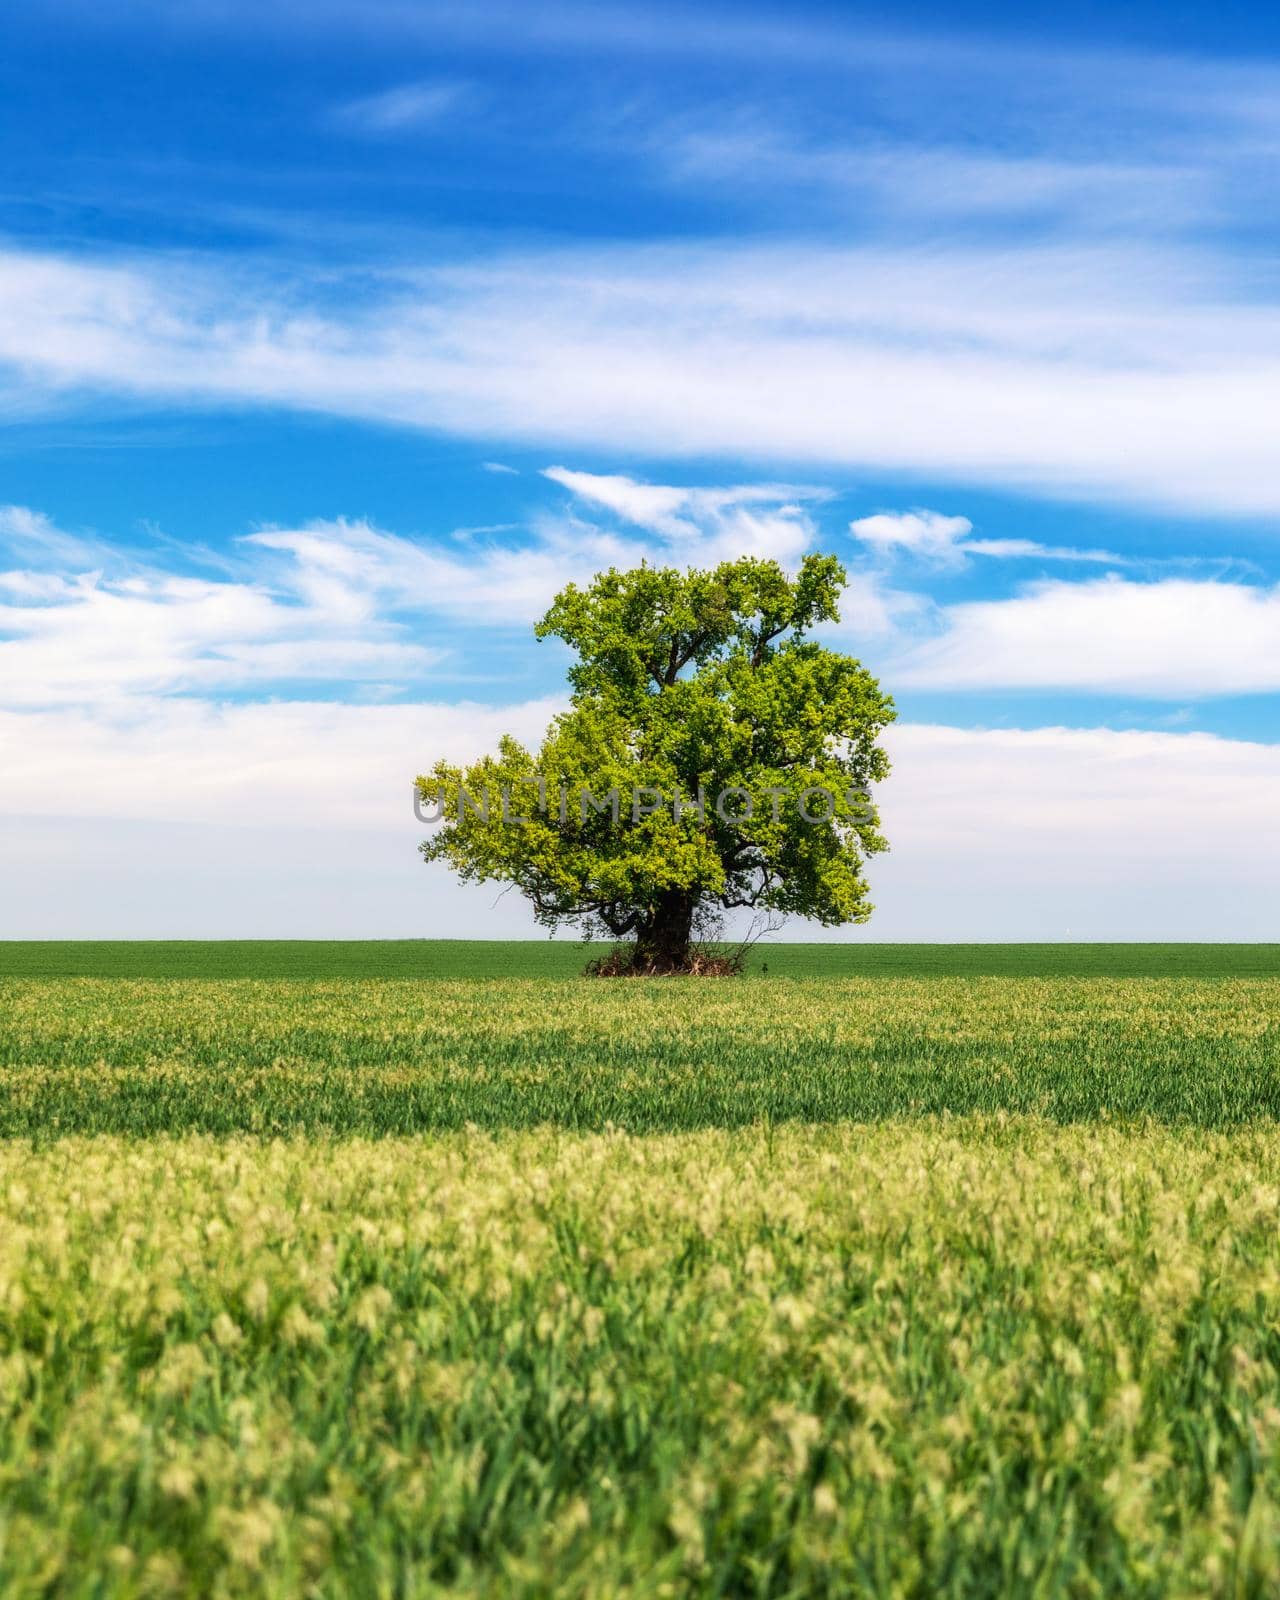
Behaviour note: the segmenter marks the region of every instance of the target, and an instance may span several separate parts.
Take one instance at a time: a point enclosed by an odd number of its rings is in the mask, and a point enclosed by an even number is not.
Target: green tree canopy
[[[649,568],[602,573],[584,590],[570,584],[535,629],[539,638],[560,637],[572,650],[570,709],[556,717],[536,754],[506,736],[496,752],[463,769],[441,761],[416,781],[420,795],[445,817],[421,851],[427,860],[451,863],[464,880],[507,882],[527,896],[543,925],[576,924],[587,932],[634,939],[636,963],[646,969],[677,970],[688,962],[691,941],[712,931],[723,912],[737,908],[805,916],[830,925],[868,919],[864,858],[887,847],[869,791],[889,770],[877,738],[895,715],[892,702],[858,661],[807,637],[817,624],[835,621],[846,572],[833,556],[810,555],[792,579],[773,561],[745,557],[704,572]]]

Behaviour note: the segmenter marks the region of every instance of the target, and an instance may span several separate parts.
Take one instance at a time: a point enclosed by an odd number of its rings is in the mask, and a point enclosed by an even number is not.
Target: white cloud
[[[669,540],[696,536],[698,531],[695,525],[678,514],[690,505],[691,491],[675,487],[645,484],[621,475],[607,475],[573,471],[560,467],[544,469],[544,476],[570,490],[572,494],[614,512],[625,520],[660,533]]]
[[[735,192],[767,199],[787,216],[804,207],[818,208],[827,219],[853,215],[894,227],[1018,223],[1024,228],[1048,223],[1087,235],[1129,228],[1151,232],[1202,222],[1220,207],[1218,173],[1203,152],[1158,147],[1161,131],[1146,125],[1146,148],[1126,149],[1124,140],[1108,139],[1104,148],[1057,154],[1040,150],[987,148],[934,134],[905,142],[866,138],[860,144],[803,136],[749,112],[727,121],[718,113],[700,127],[679,118],[651,139],[651,158],[669,178],[684,185],[733,185]]]
[[[493,747],[504,730],[535,744],[560,704],[555,698],[505,706],[423,704],[371,707],[316,704],[225,705],[140,697],[130,707],[89,715],[74,708],[0,713],[0,936],[236,936],[250,926],[259,936],[508,935],[534,932],[523,901],[492,886],[462,889],[443,871],[424,871],[413,851],[424,831],[412,815],[410,779],[439,756],[461,761]],[[984,731],[904,723],[886,736],[895,767],[880,796],[892,852],[871,865],[877,916],[855,938],[1047,938],[1278,939],[1280,929],[1280,747],[1187,734],[1062,729]],[[815,937],[818,931],[792,923],[789,935]]]
[[[20,505],[0,505],[0,549],[17,559],[40,568],[51,565],[90,567],[110,553],[100,541],[69,533],[57,527],[47,515]]]
[[[1103,564],[1122,566],[1130,564],[1125,559],[1104,550],[1045,545],[1028,539],[971,539],[972,523],[964,516],[950,516],[926,509],[907,512],[873,514],[850,522],[852,536],[880,556],[903,552],[940,567],[959,568],[970,554],[1005,559],[1030,559]]]
[[[942,635],[903,654],[890,668],[893,682],[906,686],[964,690],[1004,687],[1082,690],[1178,699],[1280,691],[1280,589],[1176,578],[1142,584],[1111,575],[1087,582],[1043,581],[1028,586],[1016,598],[960,604],[944,609]]]
[[[36,512],[8,516],[13,530],[39,535],[45,565],[0,570],[0,706],[104,705],[137,696],[263,693],[300,683],[340,684],[373,698],[403,694],[441,667],[464,676],[475,672],[457,629],[528,628],[565,584],[646,559],[704,566],[749,553],[792,565],[823,542],[808,510],[790,496],[819,493],[776,484],[692,489],[556,468],[546,474],[586,505],[607,509],[621,526],[603,527],[576,517],[543,517],[513,538],[475,531],[433,541],[404,538],[362,521],[332,520],[258,531],[240,540],[226,572],[213,577],[173,571],[68,538]],[[974,691],[1008,688],[1118,693],[1183,700],[1280,690],[1280,588],[1180,579],[1138,583],[1111,576],[1085,582],[1041,581],[1011,597],[939,607],[920,591],[894,586],[881,566],[853,568],[832,639],[859,652],[872,643],[890,687]],[[902,549],[939,565],[961,559],[975,546],[966,518],[918,512],[865,518],[852,525],[864,544],[876,551]],[[1028,541],[988,541],[1001,554],[1051,551]],[[76,560],[91,553],[107,559],[87,571]]]
[[[35,517],[36,526],[47,535],[43,555],[61,557],[64,571],[14,570],[0,573],[0,706],[100,703],[157,693],[224,692],[300,680],[380,684],[389,679],[418,680],[444,653],[405,637],[403,628],[387,615],[379,588],[361,568],[355,527],[334,523],[312,534],[294,563],[268,571],[261,560],[237,577],[208,578],[139,565],[97,546],[90,553],[108,558],[109,566],[79,571],[76,558],[86,554],[73,540],[69,545],[47,519]]]
[[[789,546],[807,532],[806,514],[774,486],[700,491],[562,471],[556,481],[637,526],[649,544],[579,522],[547,522],[522,549],[465,540],[430,546],[354,522],[260,531],[243,544],[245,572],[213,580],[134,566],[85,574],[22,570],[0,575],[0,768],[0,932],[18,935],[241,932],[248,914],[260,934],[531,932],[525,907],[419,868],[408,780],[439,756],[462,761],[492,747],[504,730],[535,744],[562,702],[555,696],[500,708],[476,704],[227,703],[218,695],[292,679],[359,679],[372,691],[420,675],[431,648],[400,637],[394,620],[415,612],[481,623],[539,610],[564,579],[657,546],[675,559],[706,558],[742,516],[772,525],[771,547]],[[894,854],[872,868],[879,913],[870,937],[1277,937],[1280,748],[1189,734],[1060,729],[978,731],[904,724],[889,731],[895,769],[882,798]],[[1166,695],[1280,687],[1280,592],[1227,584],[1110,580],[1033,585],[1013,600],[943,611],[941,637],[889,664],[889,686],[1071,685]],[[845,630],[862,637],[899,641],[929,603],[860,571],[845,598]],[[123,914],[112,848],[136,853],[142,826],[149,846]],[[10,520],[19,533],[59,533],[32,514]]]
[[[65,538],[46,515],[19,505],[0,506],[0,537],[7,545],[26,546],[41,554],[55,543]]]
[[[623,475],[603,475],[552,467],[542,474],[589,504],[606,508],[625,522],[655,534],[676,553],[684,553],[706,564],[749,554],[791,563],[812,546],[818,531],[800,501],[824,499],[827,492],[816,488],[768,484],[743,485],[723,488],[702,488],[647,484]]]
[[[442,653],[390,637],[388,629],[372,629],[373,638],[347,631],[314,608],[281,603],[257,586],[156,575],[112,582],[94,575],[80,580],[63,580],[57,589],[0,603],[0,704],[90,703],[136,693],[232,690],[286,679],[337,682],[420,678]]]
[[[1280,746],[1188,734],[1081,729],[979,730],[904,724],[888,731],[894,770],[882,793],[885,826],[894,849],[871,870],[877,915],[862,938],[1254,940],[1280,939]]]
[[[104,392],[217,404],[282,404],[564,448],[805,461],[904,472],[1194,511],[1249,514],[1280,510],[1280,462],[1271,419],[1280,378],[1280,307],[1231,259],[1176,245],[1152,252],[1100,240],[1087,245],[943,246],[930,250],[714,245],[581,248],[358,278],[345,300],[334,274],[266,276],[193,259],[110,264],[9,251],[0,256],[0,363],[12,373],[0,403],[38,405]]]
[[[415,848],[427,831],[413,816],[411,779],[439,758],[462,762],[493,747],[503,731],[536,744],[560,704],[550,698],[501,707],[469,703],[357,707],[331,703],[222,704],[138,696],[125,706],[86,713],[73,707],[0,714],[0,937],[182,937],[465,936],[534,935],[533,919],[509,895],[495,914],[496,888],[463,888],[441,867],[424,868]]]
[[[815,541],[816,530],[804,509],[781,498],[794,491],[768,485],[709,490],[654,486],[556,469],[550,475],[589,504],[614,507],[631,527],[622,532],[573,517],[543,517],[513,540],[465,530],[437,542],[405,538],[361,521],[338,519],[260,530],[241,539],[225,576],[193,576],[66,537],[38,513],[14,507],[0,517],[0,541],[8,531],[15,556],[34,539],[40,563],[0,571],[0,706],[88,704],[156,694],[216,694],[306,682],[363,684],[366,693],[388,693],[418,683],[458,642],[449,627],[526,627],[540,616],[567,582],[585,583],[607,566],[633,567],[643,558],[707,565],[747,553],[793,562]],[[865,585],[863,609],[886,605]],[[453,665],[469,673],[474,666],[458,656]],[[101,556],[103,563],[86,571],[88,555]]]
[[[723,491],[636,484],[630,480],[552,469],[546,474],[588,503],[612,509],[641,533],[601,527],[577,518],[537,517],[528,536],[514,543],[459,536],[445,544],[409,540],[361,522],[318,522],[299,529],[270,529],[247,537],[245,544],[290,555],[296,565],[290,581],[304,597],[331,610],[345,603],[372,612],[381,607],[416,609],[476,625],[526,624],[539,618],[560,588],[572,580],[583,584],[609,565],[631,566],[645,559],[706,565],[750,553],[792,562],[813,545],[817,530],[803,508],[777,500],[790,491],[770,486],[749,486]]]
[[[558,589],[572,578],[585,579],[602,566],[638,559],[639,552],[614,536],[586,525],[574,528],[548,521],[539,525],[533,538],[516,544],[463,538],[443,543],[410,540],[359,521],[312,522],[299,529],[269,529],[245,538],[245,545],[290,556],[296,589],[318,606],[331,609],[344,605],[366,615],[389,609],[414,610],[476,625],[504,626],[530,623],[543,613]]]
[[[458,110],[470,96],[468,85],[450,82],[425,81],[398,85],[382,91],[345,102],[335,111],[335,120],[345,126],[370,134],[395,134],[439,123]]]
[[[979,539],[966,541],[962,548],[966,554],[976,554],[1005,559],[1032,559],[1127,567],[1133,564],[1130,560],[1108,550],[1046,545],[1026,539]]]
[[[133,819],[257,827],[296,824],[309,827],[414,827],[410,782],[436,760],[468,761],[494,747],[503,732],[537,743],[563,702],[556,697],[497,707],[468,702],[359,706],[328,701],[243,703],[137,695],[129,703],[90,711],[70,706],[37,711],[0,711],[0,814]]]
[[[850,522],[850,531],[856,539],[880,554],[902,551],[948,566],[963,564],[962,544],[973,528],[970,520],[962,516],[948,516],[927,509],[902,513],[877,513]]]
[[[882,795],[887,819],[895,803],[899,809],[898,850],[926,837],[932,851],[971,849],[1040,859],[1045,875],[1100,874],[1112,870],[1118,860],[1168,868],[1192,850],[1214,851],[1203,830],[1209,818],[1221,818],[1237,835],[1217,848],[1241,869],[1280,842],[1280,809],[1274,804],[1280,780],[1280,746],[1202,734],[1092,728],[974,729],[907,723],[894,726],[885,737],[896,767]]]
[[[846,587],[839,600],[840,622],[822,629],[822,634],[838,647],[859,653],[863,642],[900,641],[932,615],[934,608],[928,597],[920,593],[898,589],[890,584],[877,572],[854,571],[849,573]]]

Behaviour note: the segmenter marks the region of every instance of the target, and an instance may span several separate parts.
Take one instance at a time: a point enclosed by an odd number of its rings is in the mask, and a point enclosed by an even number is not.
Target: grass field
[[[659,1137],[468,1134],[428,1142],[74,1141],[0,1150],[10,1218],[0,1245],[7,1355],[1,1368],[5,1593],[410,1594],[1265,1595],[1280,1583],[1280,1412],[1276,1405],[1280,1135],[1273,1127],[1238,1137],[974,1120]]]
[[[602,948],[562,940],[479,941],[423,940],[57,941],[0,941],[0,978],[103,977],[221,979],[422,979],[567,978],[579,975],[587,960]],[[748,968],[753,976],[806,977],[1203,977],[1280,977],[1280,944],[956,944],[770,943],[755,946]]]
[[[236,978],[242,946],[197,976],[9,976],[0,982],[0,1594],[20,1596],[812,1596],[1270,1596],[1280,1591],[1280,983],[1211,946],[1194,976],[1100,976],[939,975],[919,949],[909,976],[782,976],[772,961],[761,981],[468,978],[443,962],[395,978],[305,976],[320,946],[275,946],[290,976]],[[381,947],[343,946],[322,959],[363,959]]]
[[[725,980],[619,980],[273,983],[80,980],[0,984],[0,1136],[38,1138],[74,1133],[411,1133],[476,1125],[497,1130],[552,1124],[583,1130],[677,1131],[769,1121],[821,1122],[918,1115],[1010,1112],[1070,1120],[1146,1116],[1216,1128],[1280,1116],[1280,982],[1272,980],[790,979],[768,986]]]

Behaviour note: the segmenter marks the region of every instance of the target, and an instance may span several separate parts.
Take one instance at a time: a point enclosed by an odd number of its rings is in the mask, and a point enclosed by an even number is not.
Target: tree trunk
[[[682,970],[689,965],[693,915],[697,896],[684,892],[673,891],[659,897],[650,915],[642,922],[637,934],[636,961],[639,966],[661,971]]]

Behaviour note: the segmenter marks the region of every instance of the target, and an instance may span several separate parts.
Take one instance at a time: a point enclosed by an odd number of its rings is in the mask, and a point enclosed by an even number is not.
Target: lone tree
[[[587,934],[634,940],[614,969],[659,972],[689,970],[696,941],[715,934],[726,910],[749,907],[770,915],[802,914],[827,925],[866,920],[870,913],[863,859],[886,848],[869,788],[889,770],[878,736],[895,715],[892,702],[858,661],[807,638],[814,625],[835,620],[846,573],[835,557],[810,555],[793,580],[773,561],[745,558],[705,571],[641,568],[601,573],[585,590],[569,584],[536,628],[538,638],[559,637],[576,652],[569,709],[556,717],[536,755],[504,736],[497,752],[462,770],[443,762],[415,781],[420,795],[444,820],[420,851],[428,861],[448,861],[465,880],[509,882],[528,897],[541,924],[576,923]]]

